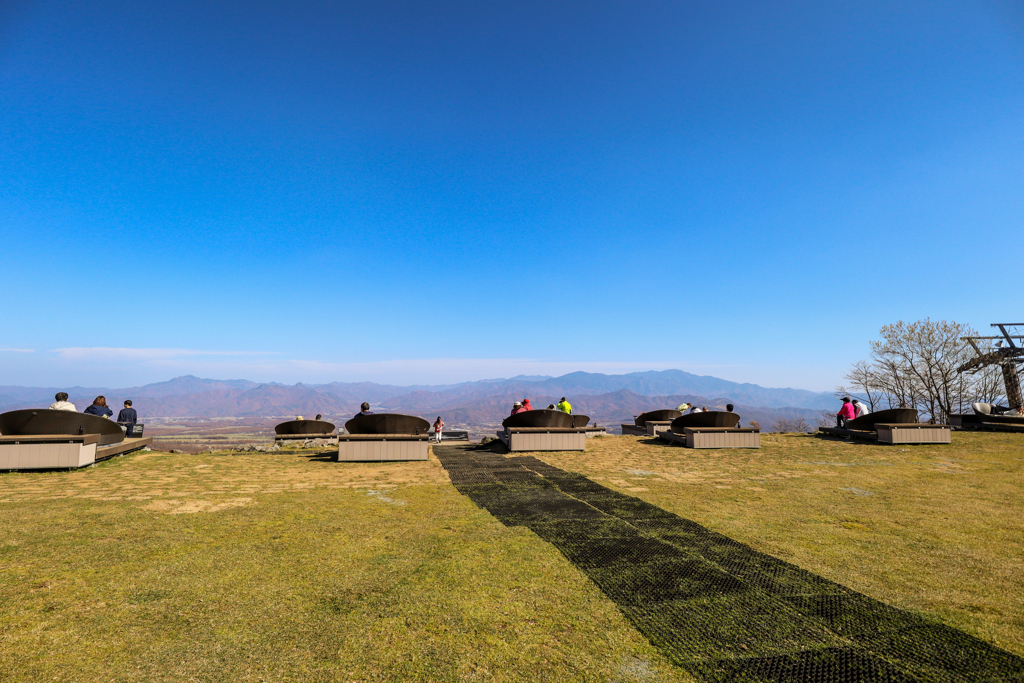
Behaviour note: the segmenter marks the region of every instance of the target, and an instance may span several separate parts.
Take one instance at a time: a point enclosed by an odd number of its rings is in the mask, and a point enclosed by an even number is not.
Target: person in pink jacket
[[[843,397],[843,406],[837,414],[837,427],[846,428],[847,424],[847,421],[855,419],[856,415],[855,408],[848,397]]]

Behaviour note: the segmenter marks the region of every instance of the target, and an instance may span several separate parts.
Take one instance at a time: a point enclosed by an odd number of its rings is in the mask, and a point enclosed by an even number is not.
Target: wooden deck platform
[[[951,444],[951,429],[949,425],[888,423],[878,423],[874,431],[860,430],[853,430],[836,427],[828,427],[820,428],[818,432],[842,438],[849,438],[888,444]]]
[[[337,462],[375,462],[398,461],[428,461],[429,445],[427,434],[344,434],[338,436],[338,449]]]
[[[955,415],[949,415],[949,424],[954,429],[968,431],[979,431],[1013,433],[1024,433],[1024,424],[985,422],[980,421],[979,416],[973,414]]]
[[[74,469],[88,466],[100,461],[147,447],[152,443],[152,437],[126,438],[120,443],[99,447],[100,435],[95,434],[77,435],[5,436],[0,436],[0,470],[27,470]]]

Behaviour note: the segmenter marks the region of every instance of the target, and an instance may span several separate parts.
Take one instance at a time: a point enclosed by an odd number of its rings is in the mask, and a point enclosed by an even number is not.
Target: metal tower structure
[[[1017,365],[1024,363],[1024,333],[1019,333],[1024,327],[1024,323],[997,323],[990,326],[999,328],[1001,336],[989,336],[967,337],[966,339],[978,354],[975,358],[959,367],[956,371],[974,373],[988,366],[997,365],[1001,368],[1005,386],[1007,400],[1010,408],[1024,412],[1024,402]]]

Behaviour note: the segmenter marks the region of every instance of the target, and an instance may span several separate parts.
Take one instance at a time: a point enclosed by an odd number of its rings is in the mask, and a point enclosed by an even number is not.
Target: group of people
[[[704,412],[710,412],[710,410],[707,406],[701,407],[687,403],[678,405],[677,410],[686,415]],[[728,412],[733,412],[733,404],[729,404],[725,407]]]
[[[567,401],[566,397],[561,397],[558,404],[549,404],[546,409],[551,410],[555,410],[572,415],[572,405]],[[533,410],[533,408],[528,398],[525,398],[521,401],[516,401],[513,406],[510,416],[516,414]]]
[[[870,412],[868,406],[856,398],[843,397],[843,406],[836,415],[837,427],[846,428],[848,422],[852,420],[867,414]]]
[[[138,415],[131,400],[125,400],[123,408],[119,411],[116,421],[124,426],[128,437],[132,436],[133,428],[138,422]],[[105,396],[100,395],[95,398],[91,405],[86,408],[83,413],[110,419],[113,415],[113,411],[108,407]],[[77,408],[69,399],[69,395],[65,392],[58,392],[55,396],[55,400],[48,409],[77,412]]]

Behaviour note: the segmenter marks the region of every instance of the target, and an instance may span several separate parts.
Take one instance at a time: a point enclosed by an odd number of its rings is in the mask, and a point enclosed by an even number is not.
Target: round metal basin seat
[[[335,425],[329,422],[318,420],[294,420],[281,423],[275,426],[275,434],[280,435],[322,435],[329,434],[334,431]]]
[[[549,428],[568,429],[573,427],[573,416],[557,410],[543,409],[535,409],[506,417],[501,424],[505,428]]]
[[[670,425],[670,429],[673,433],[680,434],[684,433],[685,428],[733,428],[738,425],[740,418],[738,414],[726,411],[705,411],[707,412],[693,413],[675,418]]]
[[[680,411],[673,409],[665,409],[646,412],[634,418],[635,425],[639,427],[646,427],[646,422],[663,421],[670,421],[683,415]]]
[[[103,446],[120,443],[125,439],[125,434],[120,425],[113,420],[89,414],[68,411],[45,409],[25,409],[0,414],[0,434],[7,436],[45,436],[98,434],[100,438],[98,445]]]
[[[359,415],[345,422],[345,429],[348,434],[429,434],[430,424],[427,420],[419,417],[400,414],[382,413],[367,415]]]
[[[918,421],[918,414],[916,409],[898,408],[873,412],[847,422],[847,429],[873,431],[876,424],[916,424]]]
[[[575,414],[571,415],[574,428],[583,428],[588,425],[590,420],[589,416],[585,415],[580,415]]]

